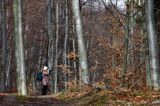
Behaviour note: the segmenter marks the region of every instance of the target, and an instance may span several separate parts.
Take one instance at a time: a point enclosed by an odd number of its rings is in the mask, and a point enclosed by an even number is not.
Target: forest
[[[21,105],[30,106],[52,105],[61,106],[81,106],[85,105],[90,106],[97,106],[108,105],[115,106],[120,105],[124,106],[133,105],[160,105],[160,56],[160,4],[160,0],[0,0],[0,82],[0,106],[13,106],[13,102],[17,106]],[[45,74],[43,73],[45,65],[50,72],[47,75],[48,80],[46,94],[43,96],[44,86],[43,81]],[[42,71],[42,81],[37,80],[37,75]]]

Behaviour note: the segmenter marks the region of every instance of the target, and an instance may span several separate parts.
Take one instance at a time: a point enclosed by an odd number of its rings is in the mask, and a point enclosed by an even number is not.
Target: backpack
[[[42,72],[38,72],[37,75],[37,79],[38,81],[42,81],[43,77],[42,76]]]

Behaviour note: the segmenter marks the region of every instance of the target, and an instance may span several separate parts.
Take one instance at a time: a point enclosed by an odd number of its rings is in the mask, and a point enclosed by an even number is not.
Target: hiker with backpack
[[[40,81],[41,81],[42,87],[42,95],[46,95],[49,88],[49,83],[50,75],[53,70],[49,70],[47,66],[42,66],[42,70],[41,71],[37,73],[37,80]]]
[[[48,90],[49,80],[49,74],[50,74],[47,66],[43,66],[42,71],[42,95],[46,95]]]

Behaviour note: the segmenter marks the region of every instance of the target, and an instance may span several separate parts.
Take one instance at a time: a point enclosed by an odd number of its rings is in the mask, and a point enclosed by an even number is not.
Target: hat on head
[[[45,66],[44,65],[43,70],[47,70],[48,68],[49,67]]]

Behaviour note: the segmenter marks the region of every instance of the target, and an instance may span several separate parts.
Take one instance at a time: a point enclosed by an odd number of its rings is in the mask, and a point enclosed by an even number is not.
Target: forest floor
[[[43,96],[20,96],[12,94],[0,94],[0,106],[71,106],[67,103],[66,103],[63,101],[57,99],[53,96],[49,95]]]
[[[0,106],[160,106],[160,92],[158,91],[142,90],[144,91],[131,91],[124,89],[120,89],[116,91],[110,90],[95,89],[95,88],[84,87],[83,89],[76,88],[72,88],[67,91],[51,95],[41,96],[19,96],[15,94],[0,94]]]

